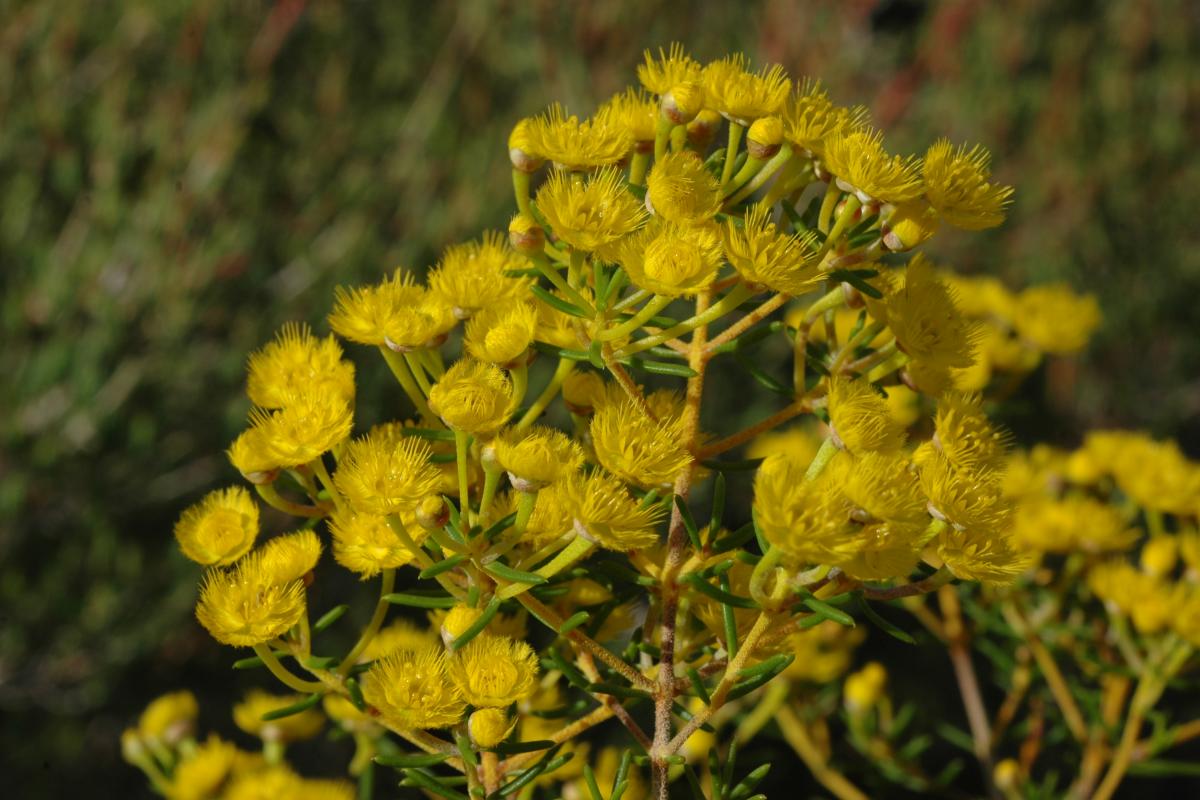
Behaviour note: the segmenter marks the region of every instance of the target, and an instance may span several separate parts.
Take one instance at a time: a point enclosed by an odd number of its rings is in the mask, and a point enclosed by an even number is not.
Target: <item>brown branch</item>
[[[644,750],[648,753],[652,745],[651,739],[615,696],[604,694],[602,700],[605,706],[610,708],[615,716],[625,727]],[[601,677],[590,654],[586,653],[580,653],[580,666],[586,677],[594,683],[599,682]]]
[[[797,401],[772,415],[738,432],[708,445],[695,454],[698,459],[708,459],[732,449],[754,438],[761,433],[772,429],[805,412],[809,407],[807,403],[802,401]]]
[[[775,295],[723,331],[709,342],[705,348],[704,353],[706,358],[710,358],[718,347],[734,339],[785,304],[792,297],[781,293]]]

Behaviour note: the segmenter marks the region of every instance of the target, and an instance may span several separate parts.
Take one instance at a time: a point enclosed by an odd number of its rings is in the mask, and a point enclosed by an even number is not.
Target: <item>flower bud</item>
[[[574,371],[567,376],[563,383],[562,392],[564,402],[570,411],[581,416],[590,416],[594,411],[596,406],[601,403],[606,391],[604,380],[597,373],[590,371]]]
[[[415,513],[418,524],[427,530],[434,530],[442,528],[449,520],[448,508],[440,495],[428,495],[417,507]]]
[[[756,120],[750,127],[747,134],[747,149],[750,157],[761,160],[765,160],[774,156],[779,152],[783,138],[783,130],[782,123],[778,117],[768,116]]]
[[[935,233],[939,225],[938,217],[931,207],[923,201],[915,200],[896,206],[883,227],[883,242],[888,249],[894,252],[907,251],[927,240]]]
[[[123,759],[129,763],[136,765],[144,759],[147,751],[144,743],[138,734],[138,730],[131,728],[127,728],[122,733],[120,739],[121,751]]]
[[[481,708],[471,714],[468,720],[468,730],[471,740],[477,747],[487,749],[493,748],[503,742],[515,726],[515,720],[510,722],[505,711],[498,708]]]
[[[663,96],[661,102],[661,109],[664,116],[673,123],[677,125],[685,125],[695,119],[704,106],[705,94],[700,84],[692,82],[685,82],[674,87]]]
[[[443,642],[447,647],[474,623],[482,613],[482,609],[477,609],[462,605],[456,605],[446,614],[442,621],[440,632]]]
[[[524,214],[516,214],[510,222],[509,227],[509,237],[511,245],[517,251],[527,255],[542,253],[546,240],[544,231],[534,219]]]
[[[870,662],[859,671],[852,674],[846,678],[844,686],[844,702],[849,714],[861,714],[867,712],[877,704],[883,695],[887,679],[887,674],[885,668],[877,662]]]
[[[1169,535],[1158,535],[1150,538],[1142,548],[1140,560],[1143,571],[1157,577],[1164,577],[1173,570],[1177,562],[1178,547],[1176,538]]]
[[[519,121],[513,129],[508,140],[510,160],[514,169],[526,173],[531,173],[535,171],[544,163],[544,159],[534,153],[531,132],[531,121],[526,118]]]
[[[692,122],[687,124],[687,135],[689,145],[698,152],[706,152],[711,145],[722,123],[723,119],[717,111],[710,109],[702,109]]]
[[[1021,770],[1017,760],[1010,758],[1002,760],[996,764],[993,773],[993,780],[997,788],[1003,791],[1008,791],[1016,789],[1019,783]]]

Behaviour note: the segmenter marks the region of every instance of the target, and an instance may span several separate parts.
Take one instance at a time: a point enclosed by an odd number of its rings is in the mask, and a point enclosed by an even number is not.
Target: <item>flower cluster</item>
[[[927,594],[953,610],[960,592],[990,595],[1038,574],[1049,554],[1086,553],[1087,586],[1116,615],[1131,615],[1139,632],[1169,631],[1200,645],[1200,595],[1190,583],[1200,565],[1200,471],[1168,445],[1125,434],[1096,434],[1077,455],[1018,453],[987,413],[993,394],[1046,358],[1079,351],[1100,319],[1093,300],[1052,284],[1014,294],[991,278],[963,278],[914,250],[946,225],[971,231],[1000,225],[1014,190],[992,179],[986,150],[936,141],[922,156],[892,154],[862,108],[837,106],[814,80],[793,81],[778,64],[755,69],[740,54],[702,65],[677,46],[647,56],[632,87],[584,118],[557,106],[517,123],[508,142],[517,211],[507,231],[449,247],[423,279],[402,269],[372,285],[338,289],[328,326],[345,341],[372,348],[394,376],[407,411],[353,438],[354,370],[336,341],[291,324],[249,360],[250,425],[228,452],[269,513],[242,487],[217,491],[183,514],[175,532],[183,553],[206,568],[196,615],[218,642],[255,651],[238,665],[264,668],[299,695],[284,699],[253,692],[235,711],[237,726],[265,743],[261,762],[218,740],[191,745],[183,711],[157,712],[130,737],[129,755],[172,797],[237,796],[244,781],[275,781],[289,797],[305,791],[280,760],[284,744],[316,733],[326,716],[358,745],[350,771],[368,791],[376,763],[400,770],[405,784],[442,796],[526,797],[537,787],[569,785],[612,795],[665,797],[682,761],[698,761],[730,797],[750,796],[758,770],[729,790],[733,764],[720,765],[710,729],[739,719],[739,739],[776,718],[786,741],[813,767],[829,730],[794,705],[848,670],[861,635],[852,610],[896,633],[871,604],[909,596],[943,642],[959,643],[922,605]],[[356,637],[337,639],[348,605],[308,613],[325,548],[336,564],[381,587],[373,612]],[[855,745],[876,751],[881,730],[897,737],[883,665],[872,663],[845,680],[844,703]],[[705,397],[723,391],[749,407],[744,386],[760,385],[777,408],[741,430],[701,412]],[[611,718],[648,754],[649,790],[630,752],[590,754],[581,734]],[[1154,523],[1139,566],[1109,558],[1141,540],[1129,511],[1107,501],[1113,485]],[[300,530],[255,545],[265,513],[299,518]],[[429,629],[389,615],[395,607],[432,610]],[[916,780],[915,753],[891,754],[894,773]],[[630,712],[639,701],[654,705],[653,716]]]

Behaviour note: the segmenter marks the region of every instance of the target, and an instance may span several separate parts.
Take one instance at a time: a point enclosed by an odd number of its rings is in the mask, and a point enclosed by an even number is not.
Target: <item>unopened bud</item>
[[[765,160],[773,157],[779,152],[783,138],[783,127],[779,118],[774,116],[768,116],[756,120],[750,127],[747,134],[747,150],[750,157],[761,160]]]
[[[145,757],[147,751],[146,746],[139,735],[137,730],[132,728],[126,728],[121,735],[120,741],[122,756],[125,761],[135,765],[141,762]]]
[[[563,382],[562,391],[563,400],[570,412],[582,416],[587,416],[593,414],[595,408],[603,399],[606,389],[603,379],[595,372],[585,370],[570,373]]]
[[[1178,550],[1177,541],[1172,535],[1158,535],[1150,538],[1142,548],[1140,560],[1143,571],[1157,577],[1164,577],[1176,567]]]
[[[447,647],[474,623],[482,613],[482,609],[477,609],[462,605],[455,605],[446,615],[442,621],[440,632],[442,640]]]
[[[692,82],[685,82],[674,87],[663,96],[661,102],[661,109],[664,116],[673,123],[677,125],[685,125],[695,119],[704,107],[705,93],[700,84]]]
[[[468,732],[472,741],[477,747],[487,749],[495,747],[505,740],[515,725],[515,720],[510,722],[505,711],[497,708],[482,708],[473,712],[468,719]]]
[[[883,242],[889,251],[900,252],[910,250],[930,238],[938,230],[939,220],[933,209],[922,200],[915,200],[896,206],[883,227]]]
[[[887,680],[887,674],[885,668],[877,662],[870,662],[859,671],[848,676],[845,681],[844,690],[844,702],[848,711],[852,714],[861,714],[873,708],[879,701],[883,695]]]
[[[508,140],[510,160],[514,168],[520,172],[531,173],[535,171],[544,163],[544,159],[535,153],[532,138],[530,134],[531,121],[527,118],[519,121],[513,129]]]
[[[707,108],[700,111],[694,119],[687,126],[687,134],[689,145],[697,151],[702,153],[708,150],[721,126],[723,119],[717,111]]]
[[[435,530],[444,527],[449,519],[449,512],[445,502],[440,495],[428,495],[417,507],[415,513],[418,524],[426,530]]]
[[[1010,758],[1006,758],[997,763],[993,772],[993,781],[997,788],[1003,791],[1010,791],[1018,788],[1021,770],[1017,760]]]
[[[517,251],[527,255],[537,254],[543,251],[546,239],[544,231],[533,218],[524,214],[517,214],[511,219],[508,230],[511,246]]]

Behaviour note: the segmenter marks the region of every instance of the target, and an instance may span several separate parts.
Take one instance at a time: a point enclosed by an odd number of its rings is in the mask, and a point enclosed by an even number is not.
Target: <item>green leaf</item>
[[[301,713],[312,708],[320,702],[323,695],[321,692],[317,692],[294,704],[263,714],[261,718],[264,721],[272,721]]]
[[[761,765],[746,775],[734,788],[729,796],[731,800],[745,800],[770,771],[772,765],[768,762]]]
[[[401,435],[441,441],[454,441],[454,435],[453,431],[441,429],[435,429],[411,427],[406,427],[401,429]]]
[[[596,694],[604,694],[619,697],[642,699],[649,699],[649,694],[645,691],[622,685],[609,682],[599,682],[586,685],[586,690],[591,693]]]
[[[555,295],[541,286],[534,285],[529,288],[535,295],[544,302],[562,312],[575,317],[585,318],[589,316],[588,312],[576,305]]]
[[[483,570],[491,575],[513,583],[544,584],[548,579],[535,573],[518,570],[498,560],[482,566]]]
[[[455,554],[420,571],[418,575],[419,579],[430,579],[447,572],[469,558],[466,554]]]
[[[558,631],[561,635],[565,635],[576,628],[586,623],[592,616],[586,611],[579,611],[567,619],[559,626]]]
[[[629,366],[649,373],[676,377],[689,378],[695,377],[697,373],[689,367],[683,364],[646,360],[636,357],[632,357],[621,362]]]
[[[878,275],[877,270],[865,269],[852,270],[848,269],[841,269],[828,272],[828,279],[848,283],[864,294],[875,299],[882,299],[883,295],[881,291],[869,283],[867,279]]]
[[[486,540],[490,541],[501,532],[511,527],[515,522],[517,515],[515,511],[502,518],[489,527],[483,534]]]
[[[631,749],[625,749],[622,754],[616,773],[613,780],[613,785],[610,800],[619,800],[626,790],[628,786],[627,776],[632,759],[633,753]]]
[[[1200,776],[1200,762],[1162,759],[1152,759],[1131,764],[1127,772],[1136,775],[1160,777],[1173,776]]]
[[[320,632],[325,630],[341,618],[350,607],[347,603],[335,607],[323,615],[313,624],[312,629],[315,632]]]
[[[708,535],[710,539],[720,530],[723,520],[726,498],[726,479],[724,473],[718,472],[714,482],[713,493]]]
[[[759,606],[752,599],[738,596],[712,585],[698,575],[692,574],[687,579],[690,584],[699,591],[720,603],[737,608],[755,609]]]
[[[967,733],[948,723],[943,722],[936,725],[936,731],[943,739],[970,754],[974,755],[975,749],[974,739]]]
[[[698,671],[695,668],[687,667],[686,672],[698,697],[707,705],[711,705],[711,697]]]
[[[236,670],[241,670],[252,669],[265,666],[263,660],[257,656],[254,656],[246,658],[240,659],[233,663],[232,668]]]
[[[458,636],[451,641],[449,648],[452,652],[463,647],[484,630],[498,611],[501,601],[500,596],[494,596],[476,620]]]
[[[784,384],[739,353],[735,353],[734,358],[740,365],[749,372],[752,378],[767,390],[775,393],[790,396],[794,394],[793,388]]]
[[[348,691],[352,704],[360,711],[366,710],[366,704],[361,692],[361,688],[356,678],[346,678],[345,685]]]
[[[379,755],[374,758],[374,762],[382,766],[400,769],[405,769],[434,766],[444,762],[453,755],[449,753],[436,753],[432,754],[420,753],[418,754],[394,755],[389,756]]]
[[[674,497],[674,504],[679,513],[685,529],[694,549],[699,552],[702,548],[698,527],[684,498],[677,494]]]
[[[512,755],[547,750],[555,747],[557,743],[552,740],[533,740],[522,742],[510,742],[502,743],[494,748],[491,750],[502,755]]]
[[[420,594],[413,592],[387,594],[383,599],[389,603],[429,609],[445,609],[452,608],[457,602],[454,597],[440,594]]]
[[[303,665],[309,669],[322,670],[329,669],[337,665],[341,661],[337,657],[329,656],[324,657],[320,656],[310,655],[302,660]]]
[[[829,619],[847,627],[855,627],[854,619],[847,613],[809,594],[801,602],[816,615],[825,619]]]
[[[469,800],[469,796],[453,789],[431,773],[420,769],[409,769],[404,772],[406,778],[399,783],[402,786],[423,788],[448,800]]]
[[[866,598],[859,595],[859,605],[865,616],[873,623],[887,634],[907,644],[916,645],[916,640],[909,634],[884,618],[874,609]]]
[[[765,459],[761,458],[753,458],[755,459],[737,460],[730,460],[708,459],[701,461],[702,466],[715,471],[722,472],[743,472],[756,470]]]
[[[795,660],[795,654],[785,654],[781,653],[768,658],[756,665],[740,670],[737,674],[738,680],[757,677],[764,674],[778,674]]]
[[[585,764],[583,768],[584,777],[591,800],[605,800],[601,794],[593,771],[590,765]]]

